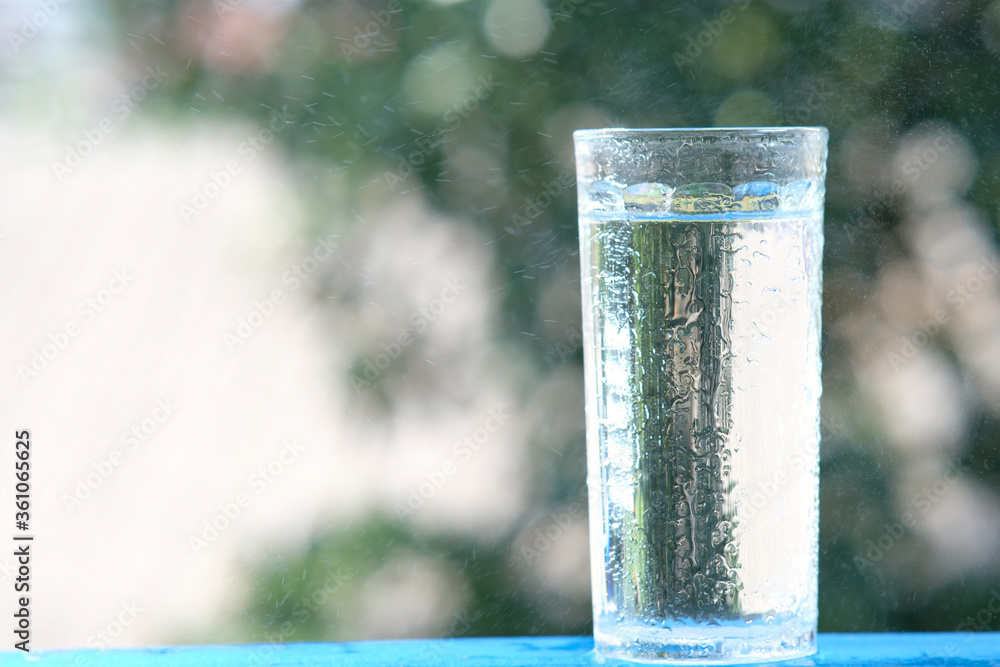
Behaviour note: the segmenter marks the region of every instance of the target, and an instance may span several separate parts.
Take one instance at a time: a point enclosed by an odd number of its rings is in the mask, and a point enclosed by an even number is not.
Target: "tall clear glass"
[[[823,127],[700,129],[588,130],[575,132],[582,278],[588,467],[595,641],[601,654],[639,661],[732,663],[785,659],[814,653],[817,622],[818,480],[822,228],[828,132]]]

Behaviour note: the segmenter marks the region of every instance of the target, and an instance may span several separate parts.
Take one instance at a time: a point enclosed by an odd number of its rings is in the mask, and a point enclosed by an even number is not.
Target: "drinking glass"
[[[828,132],[823,128],[650,129],[583,130],[575,132],[582,280],[588,472],[595,643],[601,654],[638,661],[730,663],[785,659],[814,653],[817,623],[818,476],[822,230]]]

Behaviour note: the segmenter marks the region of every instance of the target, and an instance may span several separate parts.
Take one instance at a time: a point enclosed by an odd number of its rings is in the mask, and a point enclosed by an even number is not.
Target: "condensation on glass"
[[[603,654],[635,660],[723,663],[782,659],[814,653],[817,619],[818,481],[822,227],[827,134],[824,128],[589,130],[575,133],[579,201],[595,644]]]

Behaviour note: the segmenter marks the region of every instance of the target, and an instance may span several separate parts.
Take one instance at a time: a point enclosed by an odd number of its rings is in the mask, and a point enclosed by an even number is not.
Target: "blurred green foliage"
[[[248,53],[243,64],[217,66],[207,55],[212,23],[223,22],[251,7],[251,1],[109,0],[129,59],[162,64],[171,75],[157,111],[180,122],[209,116],[246,118],[265,126],[274,110],[285,108],[295,121],[277,136],[293,162],[300,197],[311,205],[315,229],[348,231],[395,192],[385,173],[409,173],[405,188],[419,187],[435,206],[463,216],[488,236],[503,274],[502,318],[495,336],[527,350],[544,373],[552,369],[553,353],[537,343],[540,326],[535,304],[553,274],[545,269],[576,261],[576,200],[568,187],[536,216],[524,221],[523,206],[570,167],[571,130],[596,122],[623,126],[826,125],[831,131],[824,321],[824,411],[824,458],[822,467],[820,595],[822,631],[950,630],[985,606],[990,594],[990,571],[970,572],[928,588],[863,575],[855,560],[896,516],[889,501],[896,453],[878,445],[883,436],[872,408],[854,397],[850,345],[829,334],[872,299],[873,286],[886,267],[910,254],[898,236],[905,205],[896,192],[860,182],[857,143],[874,152],[927,119],[943,120],[964,135],[979,158],[978,171],[967,200],[986,213],[995,233],[1000,199],[999,11],[988,3],[962,0],[901,3],[829,0],[677,3],[648,0],[550,0],[550,32],[541,50],[517,59],[499,53],[482,26],[490,3],[471,0],[459,3],[306,0],[288,7],[274,24],[246,24],[232,36],[252,42],[230,46]],[[283,640],[351,639],[349,618],[369,577],[401,553],[419,554],[465,574],[469,599],[446,635],[588,633],[589,600],[572,600],[576,614],[541,613],[549,602],[525,589],[510,561],[517,557],[514,534],[494,536],[487,548],[477,536],[423,534],[390,516],[316,535],[303,550],[278,549],[249,566],[256,584],[240,617],[223,630],[232,640],[266,640],[286,622]],[[997,488],[1000,422],[982,411],[965,437],[963,461],[970,477]],[[579,464],[536,476],[536,514],[578,493],[583,485],[582,439],[571,448]],[[457,171],[448,159],[459,146],[474,147],[500,159],[498,195],[457,197],[454,189],[479,192],[476,176]],[[318,602],[309,602],[333,571],[351,573]],[[554,364],[581,365],[578,339]],[[460,106],[490,77],[497,84],[474,105]],[[367,40],[363,30],[372,20],[379,26]]]

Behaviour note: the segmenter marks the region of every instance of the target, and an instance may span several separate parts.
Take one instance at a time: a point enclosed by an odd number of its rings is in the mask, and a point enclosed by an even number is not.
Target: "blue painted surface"
[[[324,666],[363,667],[389,665],[451,666],[460,664],[487,667],[508,667],[618,665],[630,663],[601,660],[594,655],[592,637],[532,637],[330,643],[270,644],[224,646],[203,646],[126,650],[39,651],[26,654],[19,651],[0,653],[0,665],[39,665],[43,667],[185,667],[260,666],[315,667]],[[874,634],[820,634],[819,653],[813,657],[777,663],[785,667],[887,667],[891,666],[1000,667],[1000,633],[960,633]]]

